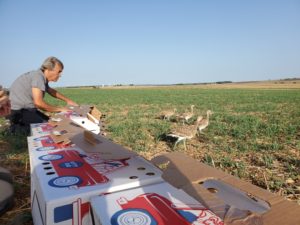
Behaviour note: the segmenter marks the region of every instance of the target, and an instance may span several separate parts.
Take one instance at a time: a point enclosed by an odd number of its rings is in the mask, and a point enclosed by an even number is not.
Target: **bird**
[[[198,129],[200,133],[204,133],[201,131],[206,128],[209,124],[209,116],[213,114],[214,113],[210,110],[207,110],[207,111],[206,115],[207,114],[206,118],[201,120],[198,126]]]
[[[179,118],[183,121],[183,125],[186,121],[187,124],[190,118],[191,119],[194,115],[194,111],[193,111],[195,106],[193,105],[191,105],[191,110],[190,112],[186,112],[179,116]]]
[[[160,114],[160,118],[163,118],[165,120],[170,120],[171,117],[176,113],[177,109],[175,107],[172,112],[172,110],[166,110],[161,112]]]
[[[173,149],[176,147],[179,142],[183,141],[184,147],[186,151],[186,140],[188,139],[192,139],[197,133],[199,124],[203,118],[202,116],[198,116],[195,125],[186,126],[182,126],[178,127],[177,128],[172,130],[171,133],[167,134],[166,136],[172,137],[177,139],[174,145]]]

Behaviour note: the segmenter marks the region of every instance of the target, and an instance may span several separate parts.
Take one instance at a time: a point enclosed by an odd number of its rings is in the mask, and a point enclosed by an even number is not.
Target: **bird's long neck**
[[[197,134],[200,121],[198,121],[194,126],[193,124],[192,131],[194,137],[196,134]]]
[[[207,113],[207,119],[209,122],[209,117],[210,113],[208,111]]]

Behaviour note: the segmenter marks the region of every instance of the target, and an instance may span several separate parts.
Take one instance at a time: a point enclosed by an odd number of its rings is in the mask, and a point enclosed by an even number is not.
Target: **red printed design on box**
[[[70,118],[72,116],[77,115],[77,113],[71,110],[68,111],[64,112],[57,113],[59,114],[56,115],[63,115],[67,118]]]
[[[166,198],[156,193],[147,193],[138,196],[132,200],[128,200],[124,197],[118,198],[118,203],[122,209],[114,214],[111,218],[111,224],[114,225],[132,224],[147,225],[170,225],[168,224],[177,225],[224,225],[221,219],[205,208],[200,204],[177,204],[172,202]]]
[[[48,123],[42,123],[38,124],[32,124],[31,127],[32,129],[37,128],[40,130],[38,131],[45,132],[49,132],[53,130],[53,126]]]
[[[43,161],[49,161],[52,165],[54,169],[58,176],[50,180],[48,184],[53,187],[66,187],[75,188],[94,185],[108,182],[110,180],[104,175],[117,170],[123,167],[128,166],[127,159],[119,160],[102,160],[97,157],[96,158],[94,153],[92,158],[86,155],[82,154],[75,150],[65,150],[63,151],[59,151],[54,153],[50,153],[46,155],[40,156],[39,159]]]
[[[60,188],[69,187],[75,188],[79,187],[90,186],[101,183],[105,183],[109,180],[106,176],[101,174],[97,171],[90,165],[84,161],[83,156],[78,152],[74,150],[67,150],[63,151],[60,151],[41,156],[39,158],[40,160],[52,162],[51,163],[54,169],[58,176],[52,179],[47,183],[51,186]]]
[[[100,173],[103,174],[105,174],[116,171],[116,170],[126,166],[128,166],[128,165],[127,161],[129,158],[117,160],[105,160],[101,159],[101,154],[99,153],[87,153],[85,158],[84,156],[84,160],[88,163]]]
[[[70,146],[70,144],[66,145],[67,144],[62,144],[56,143],[54,142],[50,135],[46,135],[46,136],[39,137],[32,139],[36,142],[40,142],[41,143],[41,147],[35,150],[39,151],[46,150],[60,149],[65,148]]]

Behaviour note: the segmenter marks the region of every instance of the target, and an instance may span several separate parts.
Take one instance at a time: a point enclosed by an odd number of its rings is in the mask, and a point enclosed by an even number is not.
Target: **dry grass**
[[[1,141],[0,148],[0,165],[8,170],[12,173],[14,181],[14,186],[15,196],[14,207],[10,210],[0,217],[0,224],[4,225],[12,223],[17,224],[28,225],[32,225],[31,217],[30,198],[30,168],[28,154],[26,144],[26,136],[21,136],[11,137],[6,135],[5,132],[6,128],[1,127],[1,131],[2,137],[10,137]],[[20,145],[15,145],[16,142],[20,143]]]

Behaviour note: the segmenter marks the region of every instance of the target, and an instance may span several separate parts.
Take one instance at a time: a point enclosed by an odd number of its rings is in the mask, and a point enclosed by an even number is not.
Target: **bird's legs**
[[[173,149],[174,151],[176,147],[179,142],[183,141],[183,143],[186,151],[186,138],[179,137],[176,141],[173,147]]]
[[[186,139],[183,140],[184,148],[186,150],[187,150],[186,143]]]

